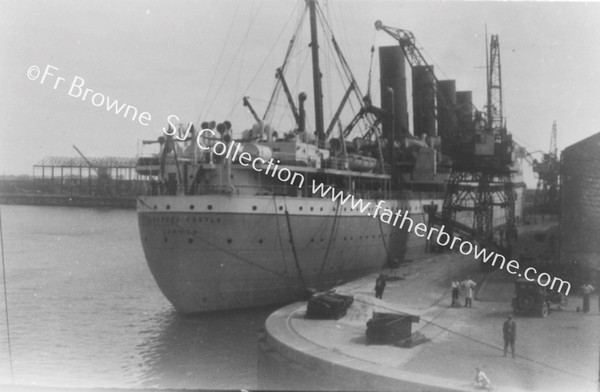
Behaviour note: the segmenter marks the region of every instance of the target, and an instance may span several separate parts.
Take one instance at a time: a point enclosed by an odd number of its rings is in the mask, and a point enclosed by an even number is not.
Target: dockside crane
[[[86,163],[89,167],[91,169],[95,171],[97,176],[97,191],[99,195],[105,195],[111,193],[109,188],[110,176],[106,168],[94,166],[86,156],[74,145],[72,146]]]
[[[558,210],[559,181],[560,165],[557,148],[557,124],[555,120],[552,127],[549,152],[544,154],[541,161],[534,160],[532,165],[534,173],[538,175],[538,180],[536,192],[536,201],[541,213],[557,214]]]
[[[475,109],[473,121],[457,122],[449,134],[454,136],[441,142],[449,144],[441,150],[451,158],[450,172],[441,214],[430,214],[430,225],[445,225],[447,229],[464,238],[468,236],[488,247],[494,247],[506,252],[510,252],[510,240],[516,237],[515,210],[515,198],[511,176],[514,162],[514,148],[512,137],[506,130],[503,117],[501,71],[499,40],[497,35],[492,35],[486,73],[487,91],[487,102],[485,115]],[[435,92],[436,104],[433,109],[439,124],[439,114],[442,110],[459,116],[462,108],[452,105],[443,95],[438,93],[438,80],[417,46],[414,34],[410,31],[383,25],[380,20],[375,23],[376,30],[382,30],[397,40],[411,68],[422,67],[429,73],[430,88]],[[473,226],[469,229],[457,223],[457,214],[470,211],[473,215]],[[504,209],[506,223],[501,227],[493,227],[494,211],[498,207]]]

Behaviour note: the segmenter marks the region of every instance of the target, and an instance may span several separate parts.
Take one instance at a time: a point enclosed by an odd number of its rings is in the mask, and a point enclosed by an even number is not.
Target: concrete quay
[[[516,359],[503,356],[502,325],[508,314],[512,313],[511,302],[514,292],[514,277],[502,270],[484,274],[475,259],[454,253],[449,253],[422,258],[403,265],[396,272],[400,280],[388,282],[382,301],[374,298],[375,274],[336,288],[337,293],[354,295],[355,300],[345,317],[339,320],[305,320],[306,302],[294,303],[276,311],[267,319],[264,333],[259,342],[258,384],[261,389],[395,391],[476,391],[474,384],[475,367],[481,367],[490,379],[495,391],[599,391],[600,317],[597,296],[592,297],[591,313],[576,312],[582,305],[582,297],[571,294],[566,309],[558,310],[553,306],[547,318],[517,317]],[[430,341],[409,349],[391,346],[366,344],[366,323],[374,311],[407,313],[421,316],[420,324],[413,324],[413,331],[423,333]],[[450,282],[455,275],[462,281],[469,274],[478,284],[472,308],[451,308]],[[530,244],[527,232],[535,233],[536,227],[521,231],[520,244]],[[463,292],[459,298],[464,302]]]

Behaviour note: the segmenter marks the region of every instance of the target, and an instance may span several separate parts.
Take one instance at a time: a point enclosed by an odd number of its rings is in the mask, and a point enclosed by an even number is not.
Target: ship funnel
[[[409,134],[408,121],[405,67],[404,55],[399,45],[394,46],[389,46],[379,47],[380,69],[380,86],[381,108],[387,113],[382,122],[382,132],[384,138],[389,138],[392,133],[397,141]],[[393,93],[390,93],[390,88]]]
[[[413,117],[414,135],[419,138],[426,136],[436,136],[435,97],[435,79],[433,66],[428,65],[426,66],[417,66],[413,67],[412,72],[413,106]]]
[[[457,91],[456,94],[457,119],[458,125],[461,130],[469,129],[473,129],[473,116],[472,91]]]
[[[456,84],[455,80],[440,80],[438,84],[438,133],[441,138],[442,148],[442,153],[448,155],[452,144],[455,140],[457,136],[457,116],[455,111],[456,103]]]

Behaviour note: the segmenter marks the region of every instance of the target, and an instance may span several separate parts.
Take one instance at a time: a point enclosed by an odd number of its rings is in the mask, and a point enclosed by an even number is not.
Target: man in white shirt
[[[462,282],[462,286],[466,289],[465,300],[465,307],[467,307],[471,308],[472,306],[473,289],[477,284],[473,281],[471,279],[468,275],[466,280]]]
[[[477,366],[476,370],[475,383],[475,387],[479,389],[492,390],[492,386],[490,381],[486,374],[479,368]]]

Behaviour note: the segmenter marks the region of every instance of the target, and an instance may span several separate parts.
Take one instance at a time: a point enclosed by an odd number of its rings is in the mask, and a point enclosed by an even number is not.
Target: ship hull
[[[310,288],[323,290],[341,282],[351,280],[383,268],[389,260],[403,260],[425,252],[425,240],[368,215],[377,202],[372,200],[370,209],[362,213],[325,199],[315,198],[290,198],[267,196],[239,196],[205,195],[201,196],[146,196],[138,200],[138,217],[141,239],[149,267],[161,291],[180,313],[193,313],[216,310],[242,308],[294,301]],[[386,200],[383,206],[395,211],[399,209],[412,211],[410,216],[415,224],[427,220],[422,207],[433,202],[439,205],[441,200]]]

